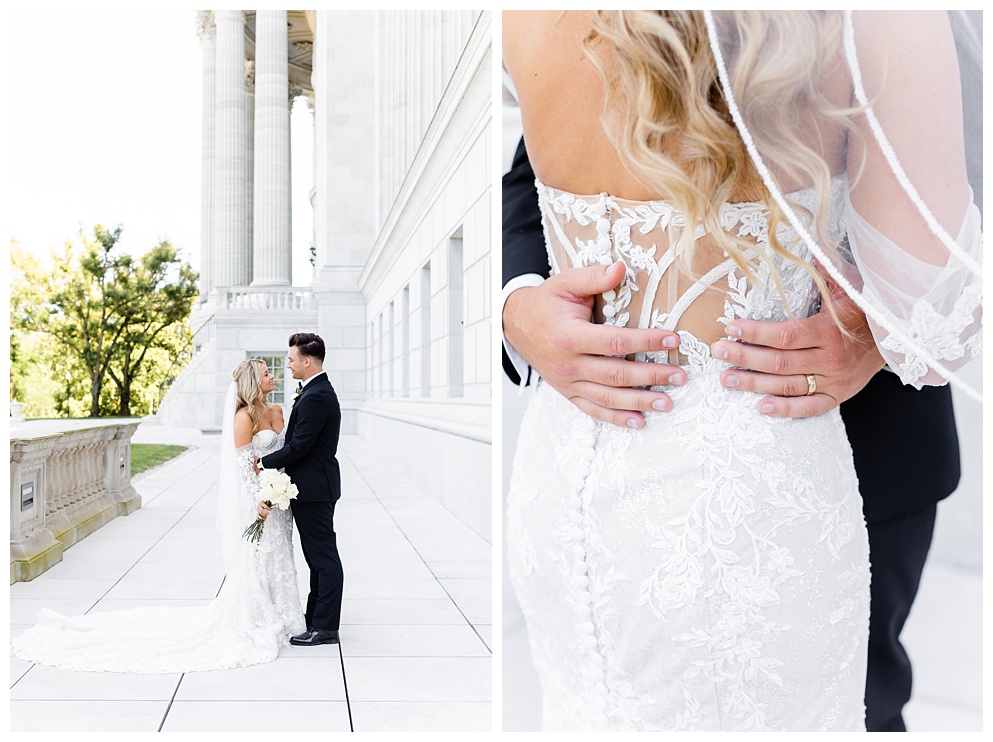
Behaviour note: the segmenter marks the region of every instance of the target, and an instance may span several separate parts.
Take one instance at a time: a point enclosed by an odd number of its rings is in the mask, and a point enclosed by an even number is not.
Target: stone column
[[[249,279],[248,266],[250,246],[247,239],[249,214],[246,200],[247,158],[246,103],[245,84],[245,16],[243,10],[217,10],[214,14],[216,29],[215,73],[215,117],[214,204],[212,280],[215,287],[246,286]]]
[[[212,288],[213,218],[214,204],[213,191],[214,159],[215,111],[215,28],[213,16],[210,11],[201,11],[198,15],[197,26],[203,57],[202,129],[201,219],[201,236],[200,303],[207,301]]]
[[[443,11],[435,10],[431,12],[431,17],[430,70],[431,83],[430,102],[428,109],[428,119],[425,123],[425,131],[430,120],[438,106],[444,88],[443,63],[441,52],[441,42],[443,26]]]
[[[456,65],[456,48],[455,40],[457,33],[455,26],[455,15],[457,11],[449,11],[445,10],[442,16],[442,32],[441,47],[442,65],[444,85],[448,84]]]
[[[289,151],[290,117],[287,102],[289,93],[288,74],[287,14],[285,10],[256,10],[256,28],[254,194],[253,285],[291,285],[290,216],[290,162]]]
[[[427,25],[425,21],[428,11],[417,11],[413,17],[411,71],[411,104],[412,112],[411,116],[414,145],[414,153],[418,149],[425,131],[422,127],[422,110],[425,106],[424,99],[424,46],[423,41],[427,31]]]
[[[255,78],[256,64],[255,60],[245,60],[244,65],[245,72],[246,158],[245,180],[243,185],[246,202],[247,223],[246,228],[247,261],[246,274],[246,283],[252,281],[254,276],[253,263],[254,220],[255,124]]]

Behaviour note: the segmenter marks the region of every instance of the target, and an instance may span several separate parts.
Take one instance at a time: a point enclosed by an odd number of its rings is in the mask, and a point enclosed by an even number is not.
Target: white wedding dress
[[[681,365],[688,379],[682,387],[656,387],[674,400],[671,413],[647,412],[640,431],[597,422],[542,381],[532,395],[521,425],[506,506],[509,572],[526,619],[533,661],[542,682],[544,730],[863,731],[870,574],[867,535],[850,447],[838,409],[806,420],[765,416],[756,409],[764,395],[725,389],[718,378],[729,365],[712,357],[710,348],[733,319],[780,321],[813,313],[819,293],[804,266],[774,255],[769,244],[769,211],[765,203],[724,203],[719,227],[749,242],[756,274],[747,278],[702,226],[693,227],[668,201],[629,201],[606,194],[578,195],[537,182],[536,186],[551,273],[622,261],[628,269],[619,287],[594,298],[594,322],[678,332],[679,350],[638,354],[632,360]],[[977,397],[955,374],[981,347],[982,222],[965,178],[957,68],[951,33],[935,18],[843,14],[843,53],[818,50],[827,70],[795,79],[793,125],[831,152],[810,103],[810,79],[830,90],[846,62],[863,112],[849,123],[842,156],[824,171],[837,173],[822,199],[811,189],[791,193],[779,153],[785,142],[761,95],[750,99],[750,83],[780,68],[778,46],[760,43],[775,11],[703,11],[724,97],[749,156],[786,222],[778,226],[778,240],[805,264],[815,261],[865,313],[882,357],[907,385],[952,382]],[[890,32],[895,20],[905,29],[908,55]],[[675,262],[691,244],[692,263]],[[770,59],[742,53],[770,48]],[[826,12],[807,21],[833,23]],[[524,100],[541,110],[543,99]]]
[[[267,429],[255,435],[251,444],[234,451],[234,456],[222,454],[222,467],[230,467],[233,477],[222,476],[220,499],[229,499],[233,518],[220,521],[226,529],[226,577],[218,595],[207,607],[147,607],[69,617],[44,609],[39,617],[41,622],[12,640],[13,654],[20,659],[71,670],[146,673],[168,673],[228,669],[273,661],[290,636],[305,630],[292,552],[292,517],[290,511],[275,510],[267,517],[261,541],[255,546],[241,538],[241,531],[256,518],[258,483],[252,467],[253,456],[263,456],[283,447],[283,435]]]
[[[771,418],[757,412],[760,395],[724,389],[718,376],[729,364],[712,359],[707,343],[723,335],[723,323],[735,318],[785,320],[786,307],[773,280],[748,281],[697,232],[697,247],[700,282],[679,277],[671,264],[682,233],[682,218],[665,202],[633,202],[607,196],[577,196],[537,184],[552,269],[624,260],[631,280],[595,303],[595,312],[611,324],[679,330],[680,354],[651,354],[650,361],[680,363],[688,372],[685,386],[661,388],[674,399],[672,413],[648,413],[642,431],[598,423],[542,382],[533,395],[522,423],[508,499],[508,537],[511,574],[528,626],[534,662],[543,684],[545,730],[863,730],[869,599],[868,542],[851,452],[838,410],[810,419]],[[797,264],[778,261],[782,288],[792,316],[808,316],[818,294],[809,275]],[[766,209],[758,203],[725,205],[723,227],[755,239],[757,251],[767,246]],[[832,190],[832,232],[841,234],[844,179],[837,179]],[[782,244],[792,244],[794,236],[782,229]],[[802,204],[813,192],[793,195]]]

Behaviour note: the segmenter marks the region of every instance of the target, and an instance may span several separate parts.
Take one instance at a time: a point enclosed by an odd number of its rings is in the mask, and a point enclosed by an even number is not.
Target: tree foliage
[[[36,381],[39,368],[47,371],[55,414],[79,414],[79,400],[89,396],[88,415],[147,413],[156,405],[165,386],[178,374],[177,363],[188,357],[191,337],[187,321],[197,294],[196,274],[169,242],[162,242],[137,259],[119,248],[122,226],[110,231],[97,224],[91,238],[83,236],[81,249],[69,242],[61,254],[53,255],[54,269],[46,274],[24,252],[12,245],[12,353],[11,398],[31,396],[26,386]],[[26,407],[25,414],[52,412],[41,404]]]

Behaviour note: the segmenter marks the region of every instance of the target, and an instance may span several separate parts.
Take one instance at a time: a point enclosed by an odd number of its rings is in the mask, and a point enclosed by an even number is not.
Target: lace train
[[[68,617],[43,608],[39,616],[39,623],[11,641],[15,657],[68,670],[146,673],[164,673],[214,670],[259,664],[276,659],[280,647],[288,645],[288,637],[305,629],[292,553],[292,517],[290,511],[275,511],[268,517],[258,549],[245,541],[237,551],[238,567],[230,570],[217,598],[205,607],[146,607]],[[262,430],[242,453],[264,455],[282,446],[282,436]],[[246,487],[241,505],[245,527],[251,522],[256,504]]]

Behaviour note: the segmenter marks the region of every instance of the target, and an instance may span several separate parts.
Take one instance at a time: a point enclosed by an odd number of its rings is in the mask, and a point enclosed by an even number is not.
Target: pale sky
[[[100,223],[109,228],[123,223],[122,245],[131,252],[144,252],[160,240],[169,239],[197,269],[200,264],[201,115],[202,56],[196,31],[196,9],[159,4],[152,9],[137,3],[116,11],[87,3],[55,7],[18,4],[4,14],[9,58],[8,101],[15,103],[5,111],[9,169],[5,225],[10,235],[44,260],[53,247]],[[293,147],[294,285],[311,284],[307,250],[311,237],[311,209],[306,196],[312,184],[312,118],[298,101],[294,110],[292,135]]]

